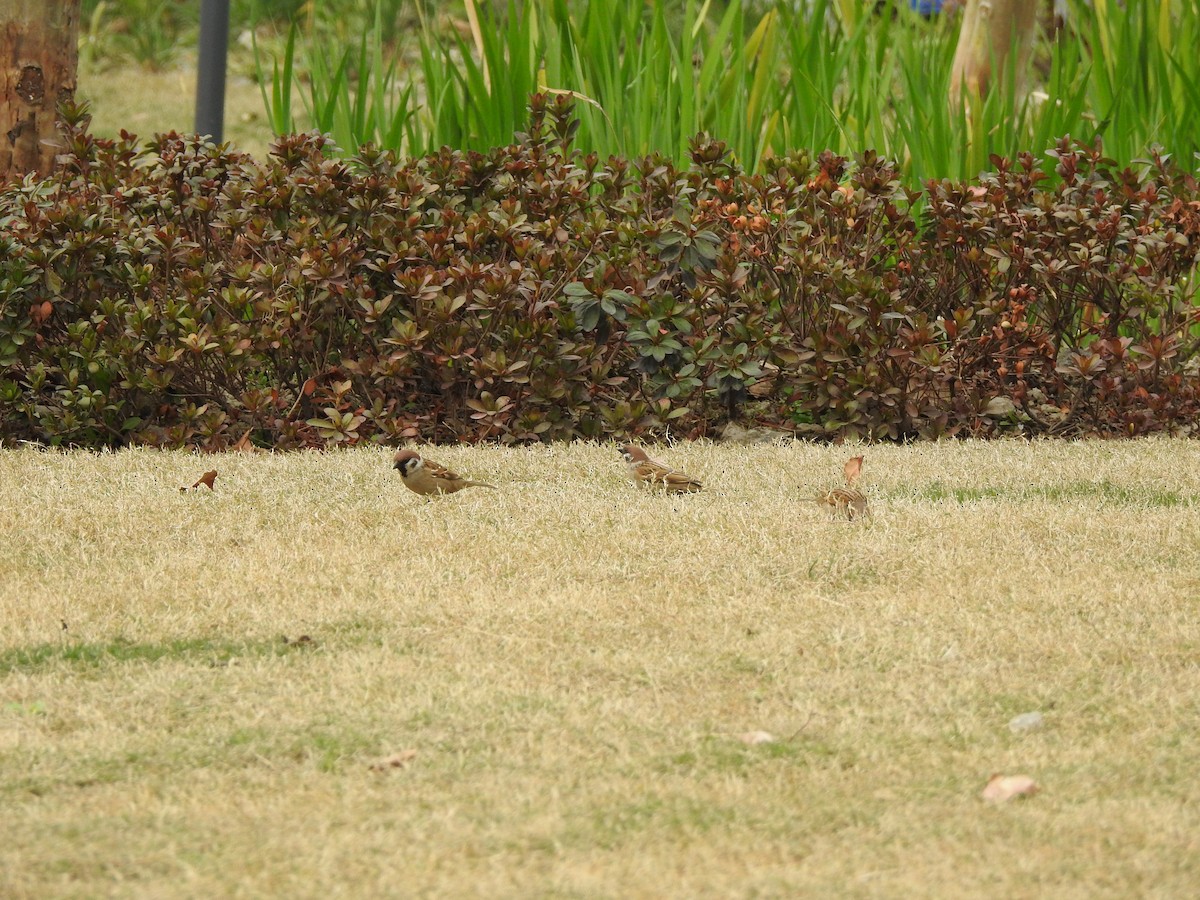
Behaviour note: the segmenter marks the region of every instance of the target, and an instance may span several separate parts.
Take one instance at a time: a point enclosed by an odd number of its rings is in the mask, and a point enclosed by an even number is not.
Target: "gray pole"
[[[229,0],[201,0],[195,129],[198,134],[210,136],[217,144],[223,140],[223,124],[229,24]]]

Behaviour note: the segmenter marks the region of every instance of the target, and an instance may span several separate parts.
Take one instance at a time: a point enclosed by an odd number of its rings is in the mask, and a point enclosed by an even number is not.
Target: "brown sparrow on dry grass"
[[[394,457],[394,468],[400,472],[404,484],[411,490],[426,497],[453,493],[469,487],[480,487],[495,488],[491,485],[466,479],[441,465],[423,458],[415,450],[398,450]]]
[[[859,516],[871,517],[866,498],[860,491],[850,488],[837,488],[819,495],[812,499],[836,512],[844,513],[848,520],[852,521]]]
[[[631,444],[622,447],[622,455],[628,466],[631,477],[638,483],[656,487],[661,486],[668,492],[697,492],[703,489],[700,481],[684,473],[667,467],[649,458],[641,448]]]
[[[866,497],[852,486],[860,475],[864,456],[857,456],[848,460],[844,466],[844,472],[847,484],[847,488],[837,488],[816,496],[812,500],[836,512],[842,512],[851,521],[860,516],[871,517]]]

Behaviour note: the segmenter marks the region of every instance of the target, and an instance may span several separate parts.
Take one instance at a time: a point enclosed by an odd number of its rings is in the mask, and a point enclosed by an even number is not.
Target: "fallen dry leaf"
[[[248,429],[245,433],[230,449],[235,452],[252,453],[257,452],[258,448],[251,443],[250,438],[252,429]]]
[[[190,490],[196,490],[202,485],[207,486],[210,490],[214,490],[214,483],[218,473],[215,469],[205,473],[194,483],[189,488],[185,487],[180,488],[181,493]]]
[[[1039,789],[1038,785],[1031,777],[1024,775],[1007,776],[999,774],[993,774],[981,794],[982,799],[991,802],[999,803],[1007,801],[1015,797],[1029,797],[1036,793]]]
[[[852,486],[861,473],[864,457],[861,455],[852,458],[845,463],[844,467],[844,471],[847,484]]]
[[[763,731],[750,731],[739,734],[737,737],[743,743],[752,746],[773,742],[777,739],[771,733]]]
[[[387,772],[392,770],[405,768],[417,756],[417,750],[410,748],[391,755],[380,760],[370,765],[369,770],[379,772]]]

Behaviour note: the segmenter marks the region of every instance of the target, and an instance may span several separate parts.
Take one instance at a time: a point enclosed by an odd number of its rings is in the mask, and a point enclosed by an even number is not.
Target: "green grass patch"
[[[1105,479],[1097,482],[1075,481],[1062,484],[980,486],[948,485],[938,480],[923,486],[917,492],[918,499],[939,502],[951,500],[959,504],[977,503],[983,501],[1007,501],[1028,502],[1034,500],[1048,500],[1054,502],[1068,502],[1081,499],[1094,500],[1124,506],[1170,508],[1195,505],[1196,495],[1168,489],[1142,488],[1117,484]]]
[[[801,735],[786,736],[772,741],[748,746],[737,735],[712,735],[704,738],[697,747],[668,755],[660,762],[659,769],[663,772],[681,773],[693,776],[727,775],[745,777],[762,768],[785,764],[789,766],[828,765],[832,762],[850,765],[853,758],[851,754],[822,740]]]
[[[218,666],[239,658],[275,657],[311,650],[315,645],[312,641],[288,642],[281,638],[266,640],[234,640],[199,638],[181,638],[158,642],[137,642],[118,636],[110,641],[97,643],[69,642],[10,648],[0,652],[0,676],[18,672],[29,674],[64,666],[76,669],[96,669],[116,665],[141,663],[180,662]]]

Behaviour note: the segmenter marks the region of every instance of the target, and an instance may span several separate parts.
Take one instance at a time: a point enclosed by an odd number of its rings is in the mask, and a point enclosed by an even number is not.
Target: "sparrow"
[[[700,481],[684,473],[667,467],[649,458],[641,448],[631,444],[622,448],[622,455],[628,466],[630,474],[637,483],[655,486],[663,486],[667,492],[697,492],[703,489]]]
[[[416,451],[405,449],[397,451],[394,457],[394,468],[399,471],[405,484],[410,490],[427,497],[444,494],[450,494],[469,487],[485,487],[495,489],[492,485],[466,479],[438,463],[422,458]]]
[[[851,522],[858,516],[872,517],[864,494],[853,487],[854,482],[860,477],[864,456],[856,456],[847,461],[844,466],[844,471],[847,487],[834,489],[811,498],[816,502],[836,512],[843,512]]]
[[[812,498],[816,502],[827,507],[836,512],[844,512],[848,520],[852,521],[858,516],[871,517],[866,498],[861,492],[852,488],[837,488]]]

